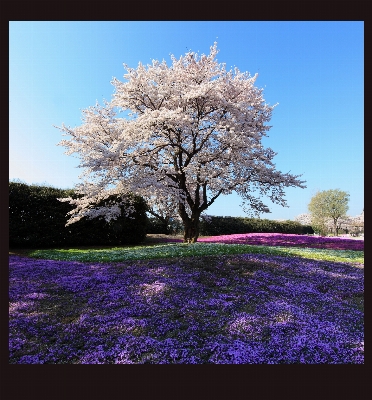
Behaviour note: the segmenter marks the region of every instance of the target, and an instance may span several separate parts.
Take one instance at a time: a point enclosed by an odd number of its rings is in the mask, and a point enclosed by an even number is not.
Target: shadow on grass
[[[184,242],[180,236],[171,236],[160,234],[150,234],[152,235],[147,235],[144,241],[136,245],[131,244],[125,245],[97,245],[75,246],[58,246],[58,250],[90,250],[88,249],[97,250],[117,249],[124,248],[122,249],[130,248],[148,246],[155,246],[160,244],[171,243],[177,243]],[[55,250],[56,246],[51,247],[39,248],[19,248],[13,247],[9,248],[9,255],[15,255],[20,256],[29,257],[31,253],[37,250]]]

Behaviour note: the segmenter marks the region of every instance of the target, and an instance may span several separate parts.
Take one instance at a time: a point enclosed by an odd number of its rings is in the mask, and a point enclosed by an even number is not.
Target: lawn
[[[331,238],[308,239],[299,235],[264,235],[262,241],[255,235],[254,244],[249,244],[251,234],[246,236],[203,238],[197,244],[165,243],[149,246],[95,249],[61,249],[29,251],[27,257],[11,254],[9,258],[10,333],[9,338],[10,363],[127,364],[153,363],[222,364],[364,363],[364,260],[363,241]],[[323,248],[318,247],[323,240]]]

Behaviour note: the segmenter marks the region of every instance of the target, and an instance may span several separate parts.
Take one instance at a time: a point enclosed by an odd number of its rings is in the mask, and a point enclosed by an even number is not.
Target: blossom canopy
[[[185,240],[196,241],[198,236],[198,224],[200,215],[221,195],[228,195],[234,191],[242,197],[244,210],[256,214],[270,211],[260,199],[265,194],[274,203],[286,206],[284,188],[289,186],[304,188],[304,181],[299,180],[299,176],[277,171],[272,160],[276,154],[272,149],[263,147],[261,140],[271,126],[264,125],[270,120],[274,106],[266,105],[261,90],[254,85],[258,74],[252,76],[237,69],[227,71],[225,65],[217,62],[217,43],[213,44],[208,55],[199,55],[190,51],[178,59],[171,55],[172,65],[153,60],[152,64],[145,66],[140,63],[136,69],[125,66],[128,74],[124,75],[126,83],[113,78],[115,91],[112,101],[101,106],[97,104],[83,111],[83,125],[73,129],[62,125],[61,130],[72,138],[59,142],[68,149],[66,154],[79,153],[85,181],[77,188],[83,196],[79,199],[64,199],[77,205],[69,222],[73,222],[85,216],[89,218],[104,214],[111,218],[120,210],[110,205],[99,210],[92,205],[112,194],[133,192],[161,204],[164,199],[173,199],[174,207],[185,225]],[[123,119],[118,114],[128,112]]]

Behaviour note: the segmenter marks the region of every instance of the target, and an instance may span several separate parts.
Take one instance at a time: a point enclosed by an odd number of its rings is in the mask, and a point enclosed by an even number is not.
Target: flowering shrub
[[[349,264],[261,254],[243,254],[152,260],[142,260],[108,264],[92,262],[56,261],[9,256],[9,363],[16,364],[70,363],[77,364],[104,364],[185,363],[189,364],[322,363],[364,363],[364,342],[363,299],[364,285],[363,270]]]

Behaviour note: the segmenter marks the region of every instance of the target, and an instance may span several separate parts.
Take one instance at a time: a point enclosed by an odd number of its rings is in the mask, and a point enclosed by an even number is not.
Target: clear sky
[[[302,175],[307,182],[307,189],[291,188],[286,189],[287,209],[267,202],[271,212],[260,217],[271,219],[294,219],[297,215],[308,212],[307,206],[312,196],[319,190],[340,189],[350,193],[349,216],[359,215],[364,207],[364,23],[360,21],[295,21],[261,22],[257,21],[185,22],[136,22],[31,22],[9,22],[9,180],[19,179],[27,183],[47,184],[60,188],[71,188],[78,183],[82,169],[77,168],[80,159],[64,154],[65,148],[56,145],[63,138],[60,131],[52,125],[74,127],[81,124],[81,110],[100,102],[111,99],[115,88],[110,83],[113,77],[124,80],[124,63],[136,68],[138,63],[149,64],[153,59],[164,60],[171,66],[170,53],[178,58],[189,50],[207,54],[216,40],[220,51],[216,58],[229,69],[234,66],[253,75],[258,72],[256,86],[263,88],[265,101],[271,105],[280,103],[274,110],[268,138],[264,138],[263,143],[278,153],[274,159],[278,170]],[[219,199],[207,210],[207,215],[244,216],[239,197],[233,194]]]

